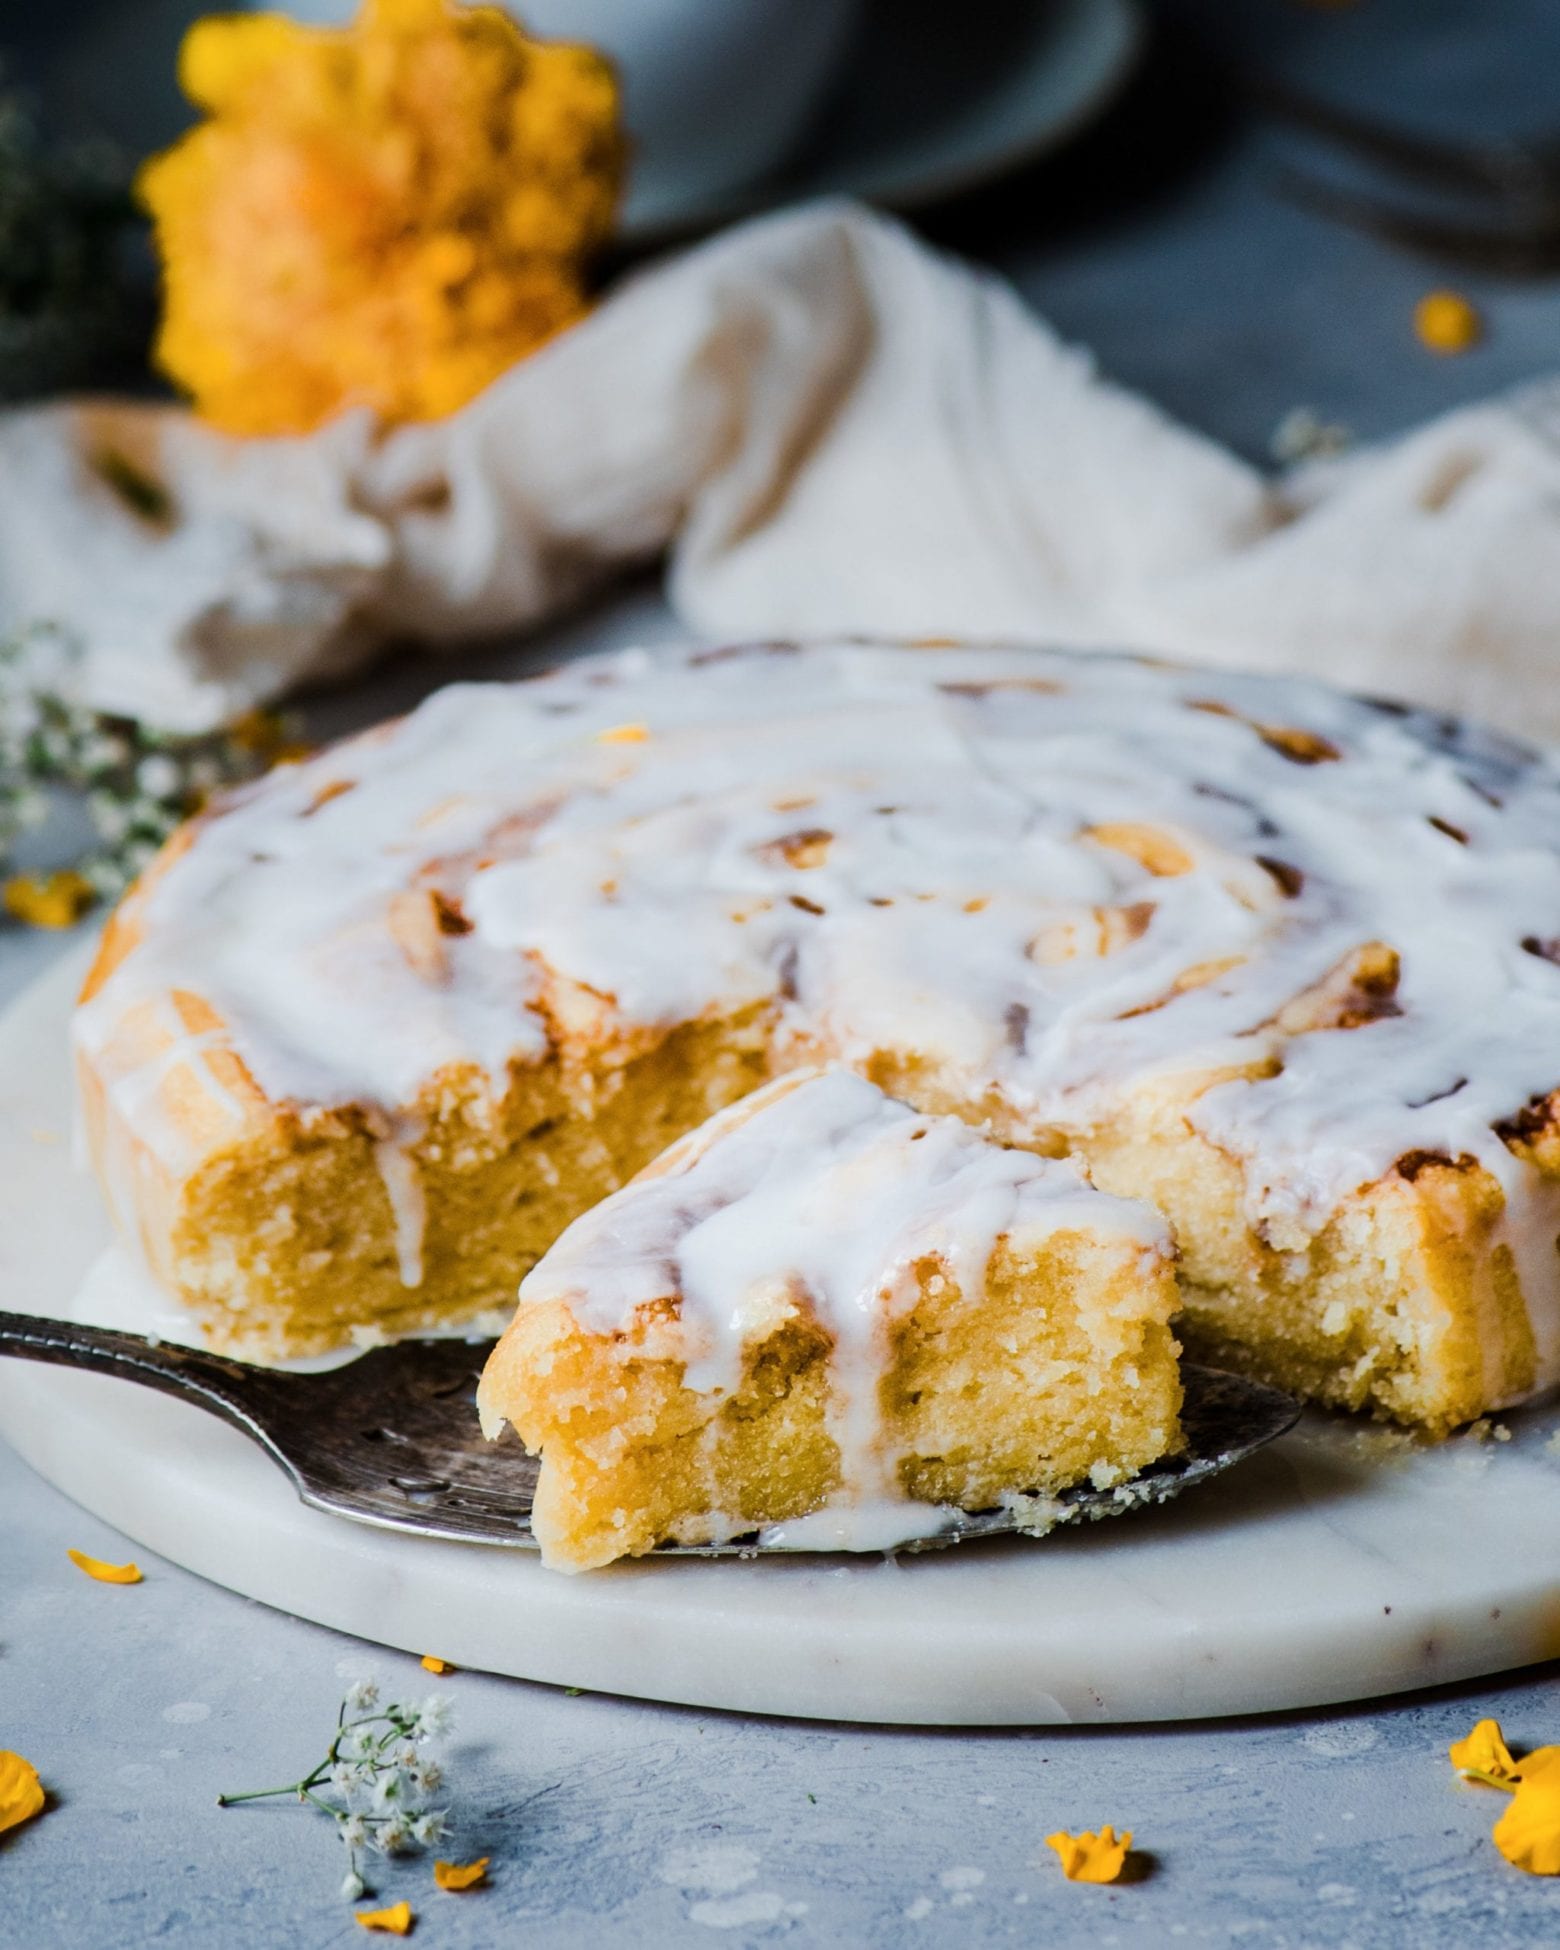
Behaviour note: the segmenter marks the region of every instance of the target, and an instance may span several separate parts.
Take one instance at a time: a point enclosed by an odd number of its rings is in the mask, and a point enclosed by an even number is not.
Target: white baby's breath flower
[[[374,1832],[372,1838],[373,1846],[386,1855],[398,1852],[407,1846],[411,1838],[410,1827],[400,1815],[394,1815],[380,1825]]]
[[[87,772],[94,773],[114,770],[125,766],[133,754],[128,741],[121,736],[99,732],[90,734],[83,740],[79,754],[79,762]]]
[[[373,1707],[378,1702],[379,1690],[377,1685],[372,1679],[360,1678],[350,1685],[346,1694],[345,1705],[349,1713],[361,1713]]]
[[[23,786],[16,790],[10,801],[9,811],[17,824],[23,828],[31,828],[41,824],[48,811],[48,801],[45,795],[34,788]]]
[[[434,1792],[443,1784],[444,1772],[439,1762],[429,1757],[420,1757],[412,1771],[413,1779],[419,1791],[425,1794]]]
[[[153,753],[141,759],[135,773],[136,784],[141,792],[156,800],[169,800],[179,795],[183,784],[180,768],[173,759],[164,753]]]
[[[128,833],[132,823],[132,809],[121,800],[107,793],[95,792],[88,796],[88,809],[99,835],[111,845],[121,841]]]
[[[446,1822],[446,1810],[432,1810],[414,1819],[411,1824],[411,1834],[417,1844],[425,1846],[437,1842],[444,1834]]]
[[[365,1886],[362,1877],[354,1871],[349,1871],[341,1883],[341,1894],[348,1902],[357,1901],[365,1894]]]
[[[445,1737],[454,1727],[454,1709],[447,1697],[440,1695],[430,1695],[416,1711],[414,1737],[420,1741]]]
[[[394,1768],[380,1774],[373,1787],[372,1802],[376,1810],[387,1810],[399,1807],[405,1800],[406,1777],[399,1768]]]
[[[355,1850],[365,1845],[368,1840],[368,1828],[365,1818],[360,1814],[353,1813],[340,1818],[338,1824],[341,1839],[348,1848]]]

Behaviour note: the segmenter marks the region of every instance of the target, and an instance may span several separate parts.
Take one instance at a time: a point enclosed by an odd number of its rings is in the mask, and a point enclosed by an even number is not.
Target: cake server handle
[[[43,1317],[0,1311],[0,1357],[20,1358],[115,1376],[185,1399],[224,1419],[258,1442],[292,1475],[292,1465],[270,1436],[258,1411],[273,1391],[271,1376],[238,1362],[175,1343]]]

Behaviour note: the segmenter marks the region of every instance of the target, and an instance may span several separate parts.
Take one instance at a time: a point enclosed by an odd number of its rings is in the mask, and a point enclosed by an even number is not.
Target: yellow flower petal
[[[1105,1824],[1098,1833],[1083,1831],[1075,1836],[1059,1830],[1046,1838],[1047,1844],[1058,1854],[1064,1875],[1070,1880],[1101,1884],[1113,1882],[1120,1874],[1133,1839],[1132,1831],[1124,1831],[1118,1836],[1110,1824]]]
[[[408,1902],[403,1900],[395,1905],[378,1910],[354,1912],[356,1923],[368,1930],[406,1936],[411,1931],[414,1921],[414,1914]]]
[[[1560,1746],[1539,1749],[1522,1760],[1514,1798],[1492,1831],[1492,1838],[1505,1859],[1528,1874],[1560,1876]]]
[[[56,930],[71,927],[94,902],[97,892],[79,872],[67,869],[44,876],[18,875],[6,881],[3,888],[3,905],[10,914],[27,925]]]
[[[649,738],[649,730],[643,723],[627,723],[606,729],[597,734],[597,741],[606,744],[624,744],[644,742]]]
[[[1486,1718],[1477,1723],[1467,1737],[1451,1744],[1448,1750],[1451,1763],[1461,1772],[1483,1777],[1492,1782],[1514,1779],[1518,1768],[1504,1741],[1498,1721]]]
[[[1452,290],[1436,290],[1425,295],[1417,304],[1414,315],[1415,331],[1422,344],[1432,351],[1445,355],[1453,355],[1467,351],[1483,337],[1483,321],[1478,311],[1467,298]]]
[[[164,272],[164,308],[156,355],[208,420],[235,434],[305,433],[350,406],[365,406],[386,423],[438,417],[460,406],[588,308],[583,262],[611,231],[626,156],[614,72],[593,49],[531,40],[504,9],[439,0],[368,0],[351,23],[314,28],[269,12],[197,20],[181,50],[180,82],[205,119],[142,170],[137,188],[152,215]]]
[[[454,1670],[453,1664],[434,1655],[424,1655],[420,1662],[421,1666],[430,1673],[442,1675]]]
[[[114,1565],[74,1549],[68,1549],[67,1555],[77,1568],[96,1581],[113,1584],[128,1585],[142,1581],[142,1573],[136,1564]]]
[[[437,1859],[434,1866],[434,1875],[437,1886],[442,1890],[457,1891],[466,1890],[485,1882],[486,1872],[491,1858],[483,1857],[463,1866]]]
[[[8,1750],[0,1750],[0,1832],[18,1826],[38,1814],[45,1806],[45,1794],[35,1768],[21,1756]]]

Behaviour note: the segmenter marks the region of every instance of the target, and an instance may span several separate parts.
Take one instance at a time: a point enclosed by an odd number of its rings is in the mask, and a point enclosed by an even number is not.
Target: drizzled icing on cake
[[[121,1100],[143,1091],[136,1129],[177,1168],[187,1144],[137,1072],[114,1075],[108,1044],[125,1007],[186,987],[211,1001],[259,1085],[276,1101],[404,1107],[443,1066],[474,1063],[495,1079],[548,1049],[547,1001],[559,976],[596,994],[610,1022],[659,1026],[752,1000],[774,1009],[778,1031],[858,1066],[879,1050],[909,1050],[964,1097],[1001,1100],[1030,1125],[1083,1134],[1154,1080],[1228,1066],[1267,1071],[1208,1088],[1188,1111],[1194,1128],[1244,1163],[1251,1219],[1297,1237],[1318,1228],[1342,1198],[1413,1152],[1478,1158],[1502,1180],[1544,1383],[1560,1376],[1553,1186],[1507,1148],[1495,1128],[1554,1087],[1560,1070],[1560,770],[1492,735],[1306,684],[1019,648],[916,649],[852,643],[589,658],[526,684],[447,688],[403,721],[279,773],[230,799],[146,898],[146,936],[79,1016],[78,1035]]]
[[[666,1298],[678,1303],[676,1341],[686,1386],[703,1394],[730,1395],[741,1380],[745,1352],[799,1308],[811,1314],[832,1340],[827,1429],[839,1452],[842,1489],[828,1506],[831,1548],[885,1548],[929,1533],[926,1505],[907,1509],[894,1455],[886,1445],[880,1399],[891,1321],[919,1298],[916,1265],[932,1258],[966,1297],[979,1301],[1000,1239],[1021,1247],[1069,1230],[1126,1241],[1159,1258],[1170,1254],[1169,1232],[1149,1206],[1100,1194],[1070,1164],[991,1144],[954,1117],[923,1117],[846,1070],[786,1077],[711,1120],[641,1177],[575,1221],[520,1285],[520,1306],[562,1302],[585,1332],[607,1337],[630,1329],[639,1310]],[[809,1531],[796,1524],[802,1548],[821,1526],[808,1518]]]

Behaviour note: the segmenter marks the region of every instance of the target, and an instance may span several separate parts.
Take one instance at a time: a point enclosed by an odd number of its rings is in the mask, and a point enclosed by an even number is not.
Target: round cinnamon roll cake
[[[838,643],[606,655],[518,684],[450,687],[412,714],[230,795],[180,833],[114,917],[77,1017],[76,1040],[91,1149],[120,1224],[219,1344],[290,1353],[508,1307],[520,1278],[569,1223],[702,1121],[783,1070],[840,1063],[923,1114],[952,1114],[1001,1142],[1076,1162],[1100,1191],[1146,1200],[1168,1219],[1178,1250],[1184,1332],[1216,1358],[1317,1398],[1443,1430],[1560,1379],[1560,772],[1553,761],[1461,724],[1293,683],[1025,648]]]

